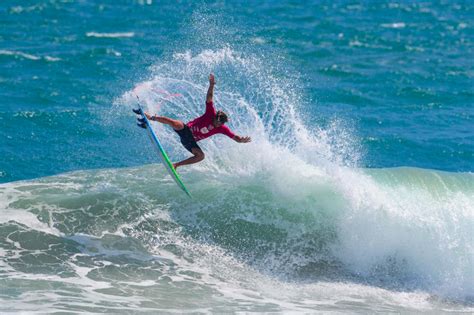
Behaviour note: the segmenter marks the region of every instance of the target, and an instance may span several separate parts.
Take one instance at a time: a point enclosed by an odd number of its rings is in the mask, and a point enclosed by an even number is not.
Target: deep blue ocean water
[[[0,211],[1,259],[2,310],[31,311],[89,311],[94,312],[221,311],[396,311],[471,310],[474,293],[473,255],[474,203],[474,4],[469,1],[311,1],[192,2],[182,1],[6,1],[0,3]],[[240,134],[253,136],[253,144],[241,145],[219,136],[202,144],[207,156],[203,163],[179,171],[195,199],[187,200],[165,174],[141,129],[136,128],[132,111],[137,93],[150,111],[189,121],[203,111],[209,72],[216,74],[216,105],[230,113],[230,127]],[[174,134],[159,125],[155,126],[173,160],[187,156]]]

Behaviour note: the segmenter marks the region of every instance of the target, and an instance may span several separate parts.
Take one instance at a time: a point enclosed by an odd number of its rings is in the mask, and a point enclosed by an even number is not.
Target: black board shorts
[[[184,125],[184,128],[180,130],[175,130],[176,133],[180,136],[180,140],[182,144],[188,151],[192,153],[192,149],[195,148],[200,149],[190,129],[187,125]]]

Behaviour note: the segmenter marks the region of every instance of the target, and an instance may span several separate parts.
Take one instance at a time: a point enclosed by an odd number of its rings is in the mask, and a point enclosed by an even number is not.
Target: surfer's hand
[[[251,138],[248,136],[244,137],[241,139],[242,144],[243,143],[246,143],[251,142]]]
[[[215,83],[215,78],[213,74],[211,73],[209,76],[209,83],[210,85],[214,85]]]
[[[235,139],[237,142],[242,143],[246,143],[251,142],[251,138],[248,136],[244,137],[236,136]]]

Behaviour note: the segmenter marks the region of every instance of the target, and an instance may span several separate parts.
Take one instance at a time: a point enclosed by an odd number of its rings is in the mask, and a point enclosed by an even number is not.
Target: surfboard
[[[146,130],[153,146],[169,174],[180,188],[191,198],[191,195],[182,181],[179,175],[176,171],[171,162],[168,156],[151,126],[150,122],[145,115],[140,103],[137,103],[139,111],[141,116],[145,122],[146,126]]]

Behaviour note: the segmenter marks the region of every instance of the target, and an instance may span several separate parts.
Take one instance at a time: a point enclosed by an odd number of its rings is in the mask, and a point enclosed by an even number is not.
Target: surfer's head
[[[215,117],[213,123],[215,127],[218,127],[223,125],[228,121],[228,117],[226,113],[222,111],[218,110]]]

